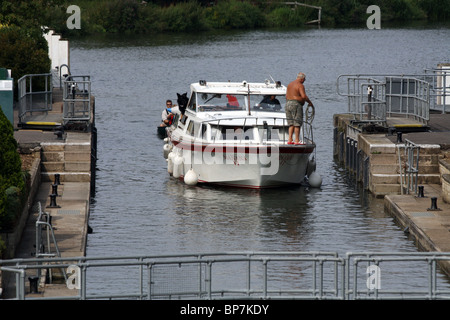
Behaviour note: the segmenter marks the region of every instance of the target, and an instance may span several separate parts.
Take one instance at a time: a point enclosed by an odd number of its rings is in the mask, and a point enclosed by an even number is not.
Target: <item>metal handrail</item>
[[[346,260],[346,276],[345,291],[347,300],[370,299],[419,299],[450,299],[450,291],[438,289],[437,281],[438,265],[443,262],[450,263],[450,252],[415,252],[417,253],[382,252],[378,253],[374,252],[370,253],[366,252],[348,252]],[[383,270],[382,265],[391,262],[423,262],[428,264],[428,282],[425,290],[419,288],[411,290],[383,290],[381,286],[372,290],[358,290],[358,266],[364,263],[368,266],[375,266]],[[353,271],[353,277],[350,276]]]
[[[250,119],[254,119],[255,123],[250,124],[253,126],[264,125],[264,121],[268,120],[272,120],[273,124],[268,123],[269,126],[275,126],[286,127],[288,119],[280,117],[274,116],[259,116],[257,117],[253,117]],[[308,141],[310,144],[314,144],[313,136],[313,132],[312,121],[303,121],[301,133],[301,137],[304,141]],[[244,121],[242,128],[246,127],[248,118],[247,116],[237,117],[222,117],[219,119],[212,119],[202,120],[200,124],[206,123],[217,122],[217,126],[220,126],[222,121],[236,120],[243,119]],[[285,136],[286,132],[283,132],[283,139],[279,139],[287,144],[287,137]],[[198,132],[194,132],[194,141],[198,139]],[[261,136],[259,141],[255,142],[258,144],[262,142],[263,137]],[[246,142],[248,140],[242,140],[242,136],[238,143]],[[275,124],[281,120],[283,124]],[[223,141],[232,142],[232,140],[228,140],[224,139]],[[228,124],[224,126],[229,126]]]
[[[55,235],[53,226],[52,226],[50,213],[42,211],[42,207],[40,202],[38,202],[38,216],[35,225],[35,234],[36,240],[35,245],[36,249],[35,256],[36,258],[51,257],[61,257],[61,255],[57,242]],[[42,228],[45,228],[46,232],[46,240],[47,246],[45,246],[42,235]],[[53,242],[56,251],[52,254],[51,246]],[[65,279],[67,280],[66,272],[62,268],[62,273]],[[52,276],[51,269],[49,269],[49,278],[51,282]],[[41,274],[40,273],[41,269],[38,269],[37,275],[40,279]],[[52,241],[50,241],[50,234]]]
[[[355,115],[359,115],[361,121],[373,122],[374,121],[385,121],[387,117],[394,114],[406,116],[412,116],[418,120],[425,123],[429,121],[430,99],[430,83],[415,77],[397,76],[384,76],[384,79],[378,79],[374,76],[348,75],[340,75],[337,80],[337,93],[348,98],[348,112]],[[339,84],[343,77],[347,77],[347,93],[342,93]],[[395,85],[401,90],[398,93],[394,92],[393,87],[393,82],[400,82]],[[402,90],[406,84],[406,91]],[[410,91],[411,85],[413,87]]]
[[[445,69],[436,68],[432,69],[424,69],[424,73],[414,74],[353,74],[355,75],[347,74],[343,74],[338,76],[336,83],[337,94],[346,97],[352,97],[348,94],[351,88],[350,83],[350,79],[357,80],[364,80],[370,82],[380,82],[378,83],[386,82],[385,78],[396,78],[400,79],[409,78],[414,78],[427,83],[429,87],[429,92],[428,90],[429,97],[428,101],[431,109],[438,109],[442,108],[442,113],[446,113],[450,109],[450,104],[447,102],[450,98],[450,82],[448,78],[450,78],[450,69]],[[344,88],[341,85],[341,80],[347,78],[347,93],[343,92]]]
[[[398,154],[398,158],[400,179],[401,194],[404,194],[405,190],[408,195],[411,192],[417,194],[418,184],[419,164],[420,146],[414,143],[407,139],[405,139],[404,145],[398,144],[396,145],[396,149]],[[401,153],[400,149],[402,146],[404,149],[404,164],[401,160]]]
[[[333,299],[436,299],[450,299],[450,287],[443,279],[443,284],[437,282],[440,263],[450,263],[450,252],[347,252],[343,258],[336,252],[221,252],[216,253],[202,253],[143,256],[88,257],[0,260],[1,271],[17,273],[16,299],[32,299],[25,295],[24,275],[27,270],[48,268],[45,262],[51,263],[53,268],[66,268],[75,266],[80,269],[78,294],[67,297],[52,297],[52,299],[94,299],[117,298],[154,299]],[[112,294],[87,294],[87,271],[102,267],[113,268],[138,267],[138,290],[130,293]],[[424,275],[424,270],[419,269],[421,263],[425,265],[426,283],[424,289],[420,286],[405,290],[386,289],[382,286],[371,288],[367,285],[368,278],[366,272],[361,272],[361,267],[375,267],[382,271],[380,280],[389,270],[388,263],[413,263],[415,270]],[[232,279],[239,277],[234,288],[228,288],[221,283],[227,275]],[[366,288],[360,288],[366,281]],[[34,299],[46,299],[39,297]]]
[[[50,73],[46,73],[42,74],[31,74],[25,75],[18,80],[18,97],[19,111],[18,115],[20,123],[23,119],[27,113],[40,112],[46,112],[52,110],[52,91],[53,93],[52,74]],[[36,84],[33,89],[33,80],[44,77],[44,88],[40,91],[36,91]],[[40,101],[40,103],[33,101],[33,97],[41,97],[43,101]]]
[[[91,118],[91,85],[90,76],[84,75],[72,76],[74,75],[69,75],[63,82],[63,119],[65,123],[72,121],[89,121]]]

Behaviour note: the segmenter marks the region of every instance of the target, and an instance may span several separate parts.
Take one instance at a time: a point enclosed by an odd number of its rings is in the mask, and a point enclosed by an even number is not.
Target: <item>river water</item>
[[[346,101],[336,93],[336,79],[341,74],[375,73],[380,74],[403,73],[407,74],[422,73],[423,69],[436,67],[437,63],[448,62],[450,29],[446,27],[431,28],[335,29],[316,28],[284,31],[229,32],[156,36],[126,36],[91,38],[71,41],[71,74],[91,76],[93,92],[96,98],[96,124],[98,131],[98,167],[95,198],[91,206],[90,225],[94,232],[88,236],[87,256],[150,255],[173,253],[252,251],[331,251],[343,254],[348,251],[417,252],[416,246],[384,211],[382,200],[374,199],[360,190],[333,157],[333,114],[346,112]],[[299,71],[306,73],[306,91],[316,107],[314,126],[316,143],[317,172],[324,178],[321,189],[299,187],[260,191],[209,187],[190,187],[169,177],[162,151],[163,143],[155,133],[166,98],[176,100],[176,93],[188,92],[190,83],[203,79],[209,81],[263,81],[271,76],[285,84],[293,80]],[[92,282],[93,291],[105,287],[106,275],[98,274]],[[398,274],[406,274],[404,267],[398,267]]]

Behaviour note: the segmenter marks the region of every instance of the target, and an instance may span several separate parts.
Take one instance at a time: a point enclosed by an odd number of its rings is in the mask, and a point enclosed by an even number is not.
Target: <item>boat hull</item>
[[[181,143],[175,143],[172,152],[179,158],[176,165],[178,165],[176,177],[183,179],[184,174],[193,169],[198,178],[198,183],[204,183],[246,188],[270,188],[301,184],[305,176],[310,156],[314,149],[314,145],[279,146],[275,145],[271,146],[232,146],[210,145],[206,146],[192,145]]]

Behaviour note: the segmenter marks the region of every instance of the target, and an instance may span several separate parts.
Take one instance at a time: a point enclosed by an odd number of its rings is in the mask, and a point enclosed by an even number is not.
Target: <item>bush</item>
[[[207,29],[203,16],[203,9],[198,3],[194,1],[189,1],[191,2],[180,3],[176,5],[172,5],[160,11],[160,25],[163,30],[170,31],[177,31],[181,32],[194,31],[198,31]]]
[[[21,166],[21,160],[18,152],[17,151],[17,143],[13,135],[13,127],[0,108],[0,230],[6,230],[11,228],[11,222],[14,222],[18,213],[19,215],[22,202],[21,196],[23,195],[26,188]]]
[[[23,76],[27,74],[34,74],[49,73],[51,64],[48,52],[48,45],[42,34],[41,28],[31,29],[24,29],[17,26],[5,26],[0,28],[0,42],[1,46],[0,55],[0,66],[11,69],[12,75],[14,79],[14,94],[17,100],[17,81]]]
[[[299,27],[303,25],[308,21],[317,19],[317,11],[312,9],[298,8],[294,10],[290,7],[285,6],[281,6],[271,11],[268,15],[268,23],[270,27]],[[314,17],[312,13],[316,15]]]
[[[257,7],[248,2],[244,2],[235,0],[219,1],[216,6],[208,8],[207,13],[207,19],[209,24],[216,29],[233,29],[252,28],[263,27],[266,22],[265,17]]]
[[[139,15],[138,11],[140,5],[134,0],[116,0],[107,2],[106,9],[104,13],[107,17],[105,27],[109,32],[118,33],[135,31],[135,22],[139,20]]]
[[[14,186],[8,187],[5,192],[6,200],[5,213],[2,220],[2,230],[9,230],[13,229],[17,220],[20,216],[22,208],[22,193],[20,189]]]

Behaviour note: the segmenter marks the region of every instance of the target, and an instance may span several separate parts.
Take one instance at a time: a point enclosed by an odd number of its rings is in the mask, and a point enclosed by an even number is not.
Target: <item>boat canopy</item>
[[[195,112],[224,111],[239,111],[244,110],[249,111],[266,111],[277,112],[284,111],[285,102],[286,87],[278,83],[272,83],[267,81],[263,83],[231,82],[211,82],[201,81],[198,83],[191,84],[191,95],[188,106],[189,109]]]
[[[247,81],[237,82],[208,82],[201,80],[197,83],[191,84],[191,92],[205,93],[208,94],[216,93],[229,94],[250,94],[273,95],[285,95],[286,91],[286,87],[279,82],[271,82],[267,81],[263,83],[248,83]]]

